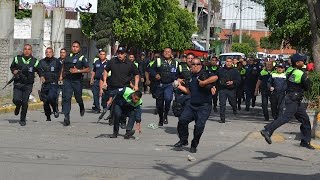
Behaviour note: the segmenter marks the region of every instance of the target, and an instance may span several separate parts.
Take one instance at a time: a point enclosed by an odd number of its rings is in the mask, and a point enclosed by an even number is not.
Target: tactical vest
[[[174,81],[174,77],[172,77],[172,73],[176,73],[178,66],[178,62],[172,59],[170,64],[166,61],[159,58],[157,60],[157,66],[160,70],[161,82],[166,84],[167,83],[172,83]]]
[[[275,89],[275,91],[279,91],[283,92],[286,91],[287,88],[286,75],[285,73],[280,73],[280,74],[276,72],[277,73],[272,73],[273,84],[272,85]]]
[[[81,73],[71,74],[70,69],[74,67],[78,68],[76,69],[81,69],[83,68],[82,61],[84,58],[84,56],[82,55],[80,56],[77,54],[73,56],[72,52],[71,54],[70,52],[70,56],[65,59],[64,64],[64,77],[68,79],[72,79],[75,80],[83,78]]]
[[[132,93],[136,92],[130,88],[125,88],[125,91],[123,95],[124,100],[129,104],[134,107],[137,107],[141,105],[142,104],[142,100],[140,97],[140,100],[136,103],[135,104],[132,102],[132,98],[130,97]]]
[[[301,84],[302,78],[302,77],[304,73],[302,70],[298,69],[294,69],[290,72],[287,72],[290,74],[287,74],[288,91],[289,92],[303,92],[304,89]]]
[[[291,73],[294,69],[291,65],[290,68],[289,66],[285,72],[287,74]]]
[[[264,69],[260,72],[260,76],[262,77],[261,89],[265,91],[268,90],[267,84],[272,72],[268,72],[268,71]]]
[[[14,81],[17,83],[28,84],[33,84],[34,82],[35,75],[35,71],[39,64],[39,62],[36,58],[32,57],[26,60],[23,56],[16,56],[14,60],[15,64],[17,64],[17,70],[20,70],[21,72],[18,79]]]
[[[40,61],[40,67],[43,72],[44,73],[40,75],[43,76],[44,76],[45,80],[46,83],[50,83],[57,82],[59,78],[59,73],[58,64],[58,60],[54,58],[52,58],[49,63],[44,59]]]
[[[190,69],[186,63],[180,63],[178,67],[179,67],[179,71],[181,74],[182,78],[186,80],[190,80],[191,76],[191,74]]]

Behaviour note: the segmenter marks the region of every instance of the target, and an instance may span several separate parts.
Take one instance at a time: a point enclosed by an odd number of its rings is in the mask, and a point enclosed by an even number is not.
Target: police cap
[[[291,62],[294,64],[299,61],[301,61],[306,62],[307,58],[307,56],[303,54],[297,53],[295,55],[294,53],[291,57]]]

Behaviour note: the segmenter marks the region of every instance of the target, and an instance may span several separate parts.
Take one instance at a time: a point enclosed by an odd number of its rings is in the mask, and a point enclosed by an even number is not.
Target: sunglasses
[[[194,66],[198,66],[202,64],[200,63],[193,63],[190,65]]]

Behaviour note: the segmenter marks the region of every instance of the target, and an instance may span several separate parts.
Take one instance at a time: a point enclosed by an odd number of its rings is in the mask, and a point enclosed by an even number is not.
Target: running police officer
[[[101,113],[99,112],[101,111],[100,104],[100,98],[102,95],[100,92],[100,82],[102,81],[103,77],[104,69],[107,63],[106,55],[106,51],[102,50],[100,50],[99,54],[99,58],[94,61],[93,64],[93,68],[91,73],[91,77],[90,84],[92,86],[92,90],[94,102],[93,101],[94,106],[93,109],[95,114]],[[106,103],[105,101],[104,103]]]
[[[244,92],[243,87],[244,87],[244,83],[246,76],[245,77],[246,72],[245,68],[243,66],[242,62],[239,61],[237,64],[237,69],[240,74],[241,77],[241,81],[238,87],[237,86],[237,91],[236,95],[237,99],[237,105],[239,112],[241,109],[241,103],[244,96]]]
[[[124,88],[115,89],[110,92],[110,96],[108,102],[106,103],[110,106],[112,103],[114,107],[113,113],[114,115],[114,125],[113,134],[109,137],[112,138],[117,138],[119,131],[119,120],[123,118],[124,117],[129,117],[128,125],[126,127],[126,133],[124,137],[126,139],[130,139],[128,138],[132,137],[135,132],[133,128],[135,121],[137,124],[137,129],[141,134],[141,126],[140,126],[142,110],[141,109],[142,101],[141,96],[142,98],[142,93],[139,91],[135,91],[132,89],[128,87],[124,87]]]
[[[35,58],[32,55],[32,48],[30,44],[25,44],[24,47],[23,51],[23,55],[19,55],[15,57],[10,67],[10,69],[13,74],[13,75],[17,77],[14,79],[13,96],[13,102],[16,106],[14,113],[16,115],[20,114],[19,113],[21,107],[20,121],[20,125],[25,127],[26,123],[26,116],[28,108],[28,103],[29,97],[32,91],[35,76],[35,72],[39,73],[38,69],[39,61]]]
[[[257,96],[260,88],[261,93],[262,105],[263,115],[264,113],[264,119],[265,121],[269,121],[268,104],[269,99],[271,95],[271,92],[269,88],[268,90],[267,84],[271,76],[273,69],[273,63],[272,61],[268,61],[267,63],[266,61],[266,66],[260,73],[259,78],[257,82],[254,95]]]
[[[178,86],[184,86],[188,87],[188,84],[190,80],[191,76],[190,68],[189,67],[187,63],[187,59],[186,55],[183,55],[181,61],[178,66],[178,78],[173,84],[174,88],[174,92],[175,100],[173,101],[172,108],[173,114],[177,117],[179,117],[183,111],[183,109],[187,102],[189,101],[190,97],[189,95],[179,89]]]
[[[48,47],[45,52],[46,56],[44,59],[40,60],[39,65],[39,69],[41,77],[40,76],[41,83],[42,81],[41,93],[40,95],[43,102],[44,111],[46,116],[46,121],[51,121],[51,115],[53,111],[53,113],[55,118],[59,118],[59,113],[57,103],[58,94],[57,92],[59,88],[58,82],[60,75],[62,66],[60,61],[54,57],[53,56],[53,49],[50,47]]]
[[[149,85],[150,89],[150,93],[152,94],[152,98],[156,99],[156,89],[159,83],[155,78],[155,77],[150,76],[150,69],[153,68],[156,63],[155,63],[158,58],[160,58],[160,54],[159,53],[155,53],[154,56],[154,58],[150,60],[147,66],[145,74],[146,80],[146,85]],[[157,115],[158,111],[157,112],[157,107],[154,111],[154,114]]]
[[[173,100],[173,87],[172,83],[177,79],[178,72],[177,70],[178,66],[178,62],[177,61],[172,59],[172,49],[170,48],[165,48],[163,54],[164,59],[162,59],[158,58],[155,63],[157,63],[150,70],[150,75],[156,79],[159,83],[156,94],[157,97],[156,102],[156,106],[158,110],[159,118],[159,126],[163,126],[163,124],[168,124],[168,118],[167,116],[170,109],[172,98]]]
[[[256,83],[257,83],[260,71],[260,69],[258,65],[254,63],[254,59],[253,58],[249,58],[247,66],[245,67],[246,71],[246,77],[244,83],[244,90],[246,95],[245,100],[245,106],[246,104],[245,110],[248,111],[249,111],[250,106],[250,102],[253,108],[255,106],[256,96],[254,96],[255,89]]]
[[[78,104],[80,108],[80,115],[83,116],[85,112],[85,110],[82,97],[82,87],[83,73],[89,73],[90,71],[89,65],[87,60],[84,56],[80,54],[81,46],[80,48],[80,44],[78,41],[74,41],[72,44],[71,52],[69,56],[67,56],[64,62],[63,67],[63,72],[62,70],[64,87],[63,92],[63,112],[65,117],[64,120],[64,125],[69,127],[70,123],[71,100],[73,93]]]
[[[237,69],[233,68],[233,60],[229,57],[226,58],[225,66],[219,69],[218,73],[219,81],[219,93],[220,113],[220,123],[225,123],[225,114],[226,104],[227,98],[233,110],[233,114],[237,114],[236,101],[236,89],[239,85],[241,81],[239,71],[238,73]]]
[[[210,74],[202,68],[201,62],[198,58],[192,59],[192,67],[191,69],[192,73],[190,82],[188,87],[182,86],[178,86],[178,88],[186,93],[190,94],[190,102],[185,106],[183,111],[179,119],[177,128],[180,141],[173,146],[180,148],[180,147],[188,145],[188,127],[189,123],[195,120],[194,133],[194,137],[191,143],[190,153],[196,153],[197,149],[200,139],[205,127],[206,122],[210,115],[212,109],[212,105],[211,98],[212,97],[211,90],[212,86],[211,83],[215,82],[218,78],[216,75]]]
[[[210,66],[208,68],[209,73],[214,73],[212,74],[217,75],[217,73],[219,69],[219,65],[218,58],[214,56],[211,59]],[[217,107],[218,97],[218,93],[216,93],[212,95],[213,108],[214,112],[218,112]],[[215,88],[218,89],[218,85],[217,87],[218,83],[217,85],[216,83]]]
[[[285,99],[285,109],[283,114],[276,120],[265,126],[265,129],[261,130],[261,135],[265,138],[266,142],[270,144],[272,143],[271,138],[272,135],[275,130],[284,124],[288,122],[294,117],[301,123],[300,129],[301,133],[301,141],[300,146],[310,149],[315,149],[310,143],[311,139],[311,127],[309,117],[306,112],[306,106],[301,103],[305,91],[308,91],[310,87],[310,82],[308,78],[306,73],[301,70],[303,66],[307,56],[300,54],[295,54],[291,56],[291,61],[293,66],[293,70],[287,74],[287,93]]]
[[[139,72],[134,63],[128,60],[126,56],[126,50],[124,47],[120,46],[117,51],[117,57],[114,58],[110,60],[104,70],[103,79],[103,83],[102,85],[103,89],[107,89],[108,93],[116,89],[128,87],[130,87],[130,83],[133,76],[134,78],[134,90],[137,91],[139,90],[138,86],[140,77],[139,76]],[[126,120],[125,118],[120,120],[121,126],[121,128],[125,128]],[[113,121],[115,121],[113,114],[111,114],[111,119],[110,124],[113,124]],[[114,129],[118,129],[119,125],[119,123],[114,123]],[[116,132],[114,132],[114,136],[110,136],[110,138],[114,138]],[[108,74],[111,70],[111,76],[108,77]],[[113,108],[114,106],[110,107]],[[108,80],[108,85],[107,83]]]
[[[59,113],[59,96],[61,91],[62,93],[63,87],[63,81],[60,81],[60,76],[59,79],[58,83],[59,87],[57,91],[57,109]],[[60,51],[60,57],[58,59],[60,62],[63,68],[63,63],[67,55],[67,52],[65,48],[62,48]],[[62,102],[61,103],[62,105]]]

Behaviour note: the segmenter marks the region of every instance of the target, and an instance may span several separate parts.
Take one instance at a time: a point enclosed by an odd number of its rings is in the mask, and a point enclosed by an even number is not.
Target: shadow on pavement
[[[253,159],[262,160],[266,159],[270,159],[279,157],[283,157],[295,160],[305,161],[303,159],[289,156],[286,156],[279,153],[270,152],[266,151],[257,151],[255,152],[260,153],[264,155],[264,157],[253,157]]]
[[[320,174],[306,175],[279,173],[259,171],[239,170],[217,162],[214,162],[198,176],[194,176],[189,173],[187,169],[175,169],[172,165],[168,164],[159,163],[153,168],[172,176],[172,177],[168,179],[176,179],[177,176],[187,179],[216,180],[221,180],[219,179],[228,180],[272,180],[276,179],[287,180],[315,180],[320,178]]]

